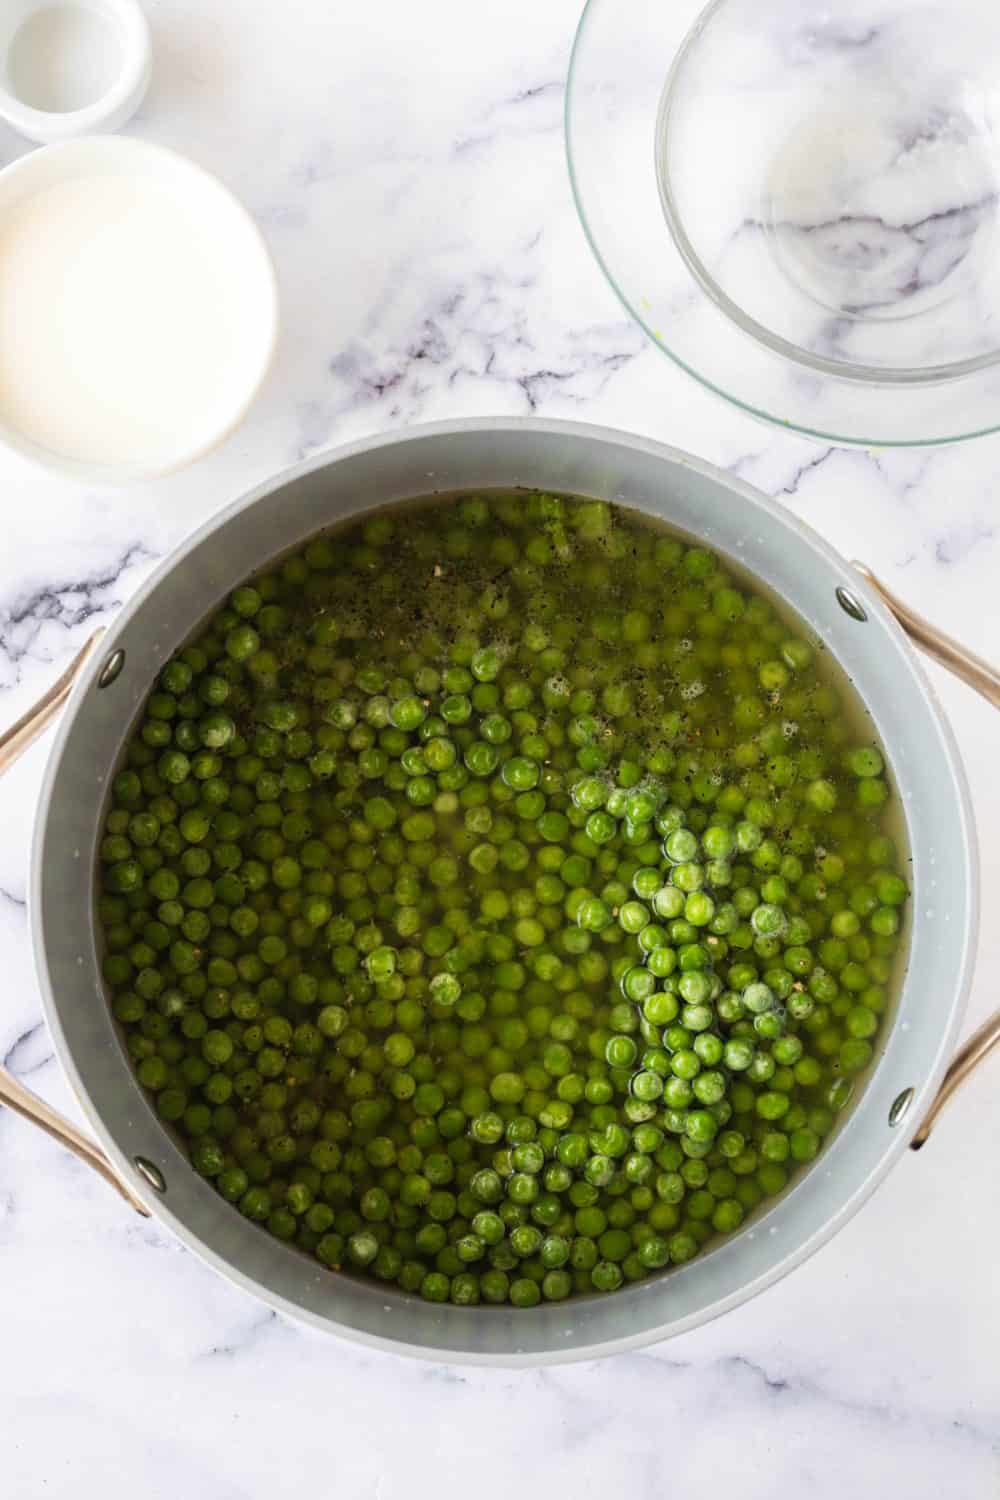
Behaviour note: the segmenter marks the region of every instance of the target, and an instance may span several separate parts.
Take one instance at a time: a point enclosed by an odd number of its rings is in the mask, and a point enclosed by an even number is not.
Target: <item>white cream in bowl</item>
[[[120,483],[169,471],[199,456],[226,435],[245,412],[267,372],[276,338],[277,300],[272,263],[257,229],[237,200],[208,174],[172,152],[122,137],[96,137],[53,145],[21,159],[0,174],[0,439],[37,462],[82,477]]]

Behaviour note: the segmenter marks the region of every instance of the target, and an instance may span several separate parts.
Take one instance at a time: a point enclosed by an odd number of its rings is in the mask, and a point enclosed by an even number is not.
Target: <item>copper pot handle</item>
[[[907,635],[923,652],[975,690],[995,707],[1000,708],[1000,671],[930,624],[894,595],[865,564],[854,560],[852,565],[878,597]],[[1000,1010],[985,1020],[957,1052],[927,1113],[910,1143],[913,1150],[919,1150],[928,1139],[941,1113],[951,1098],[1000,1041]]]
[[[10,1071],[0,1065],[0,1105],[5,1105],[50,1135],[96,1172],[121,1195],[134,1210],[144,1217],[149,1217],[149,1211],[118,1174],[101,1149],[70,1122],[24,1086]]]
[[[1000,708],[1000,671],[919,616],[889,590],[864,563],[854,561],[851,566],[861,575],[912,641],[925,653],[976,691],[995,707]]]
[[[46,1132],[104,1178],[140,1216],[149,1217],[149,1211],[123,1180],[99,1147],[71,1123],[23,1085],[9,1070],[0,1065],[0,1105],[5,1105]],[[91,656],[104,630],[99,630],[90,637],[81,650],[43,697],[0,737],[0,776],[9,769],[20,756],[49,726],[69,696],[75,680]]]
[[[1000,672],[925,621],[889,591],[866,565],[856,561],[853,565],[911,639],[922,650],[985,697],[994,707],[1000,707]],[[0,1102],[42,1128],[97,1172],[140,1214],[148,1218],[149,1210],[122,1179],[100,1149],[69,1122],[23,1086],[8,1070],[0,1066]],[[45,695],[0,737],[0,775],[10,768],[22,753],[44,732],[68,698],[74,683],[104,631],[96,631]],[[932,1104],[910,1144],[916,1151],[926,1142],[943,1108],[975,1069],[1000,1042],[1000,1010],[985,1021],[956,1054]]]

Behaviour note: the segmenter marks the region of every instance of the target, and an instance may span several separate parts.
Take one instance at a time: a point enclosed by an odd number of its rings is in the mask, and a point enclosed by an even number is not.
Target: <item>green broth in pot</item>
[[[721,558],[631,512],[599,501],[529,493],[465,496],[382,510],[321,536],[244,584],[160,674],[115,777],[100,852],[104,973],[137,1077],[200,1171],[237,1210],[336,1271],[350,1271],[438,1302],[533,1305],[615,1289],[689,1260],[740,1225],[817,1156],[871,1060],[888,1009],[907,893],[883,754],[860,706],[821,649]]]

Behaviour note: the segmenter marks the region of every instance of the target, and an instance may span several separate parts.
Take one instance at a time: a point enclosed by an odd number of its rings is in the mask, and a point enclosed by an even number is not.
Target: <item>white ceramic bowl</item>
[[[95,136],[54,144],[24,156],[0,172],[0,360],[0,442],[39,466],[88,483],[123,484],[164,474],[189,464],[220,443],[246,414],[270,367],[277,338],[278,296],[273,264],[260,232],[242,205],[216,178],[175,152],[130,138]],[[60,304],[57,317],[19,317],[18,276],[2,281],[13,242],[24,233],[25,214],[44,215],[47,193],[84,181],[89,190],[73,194],[52,225],[68,280],[82,278],[74,299],[54,274],[42,286]],[[142,256],[132,244],[157,252],[162,239],[134,235],[130,222],[153,197],[156,227],[166,236],[174,254]],[[120,441],[103,445],[86,417],[107,410],[119,413]],[[57,414],[45,371],[72,361],[72,379],[62,383],[63,406]],[[34,263],[24,251],[17,266],[30,280]],[[110,255],[122,275],[107,278],[101,271]],[[150,349],[162,351],[159,362],[147,358]],[[43,218],[43,248],[50,228]]]

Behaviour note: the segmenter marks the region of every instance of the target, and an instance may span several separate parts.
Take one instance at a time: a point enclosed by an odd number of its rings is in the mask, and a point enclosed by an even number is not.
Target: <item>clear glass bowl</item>
[[[752,414],[824,439],[873,446],[938,444],[1000,429],[1000,8],[988,0],[768,0],[589,0],[574,44],[566,106],[567,149],[575,198],[591,245],[620,299],[660,348],[698,380]]]

